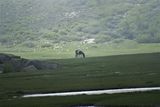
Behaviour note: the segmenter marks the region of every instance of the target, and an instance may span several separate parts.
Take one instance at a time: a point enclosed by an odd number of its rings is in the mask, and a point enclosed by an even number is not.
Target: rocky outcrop
[[[33,61],[29,61],[27,65],[34,65],[37,69],[41,70],[42,69],[54,69],[58,67],[58,64],[53,63],[55,64],[51,63],[37,60],[31,60]]]
[[[38,69],[33,65],[31,65],[29,66],[25,67],[21,70],[23,71],[27,71],[25,72],[30,71],[38,71]]]
[[[21,58],[20,56],[16,56],[11,54],[0,54],[0,71],[1,73],[10,72],[14,72],[27,71],[31,71],[46,70],[53,70],[57,68],[58,66],[58,64],[57,63],[53,63],[45,61],[36,60],[32,60]]]

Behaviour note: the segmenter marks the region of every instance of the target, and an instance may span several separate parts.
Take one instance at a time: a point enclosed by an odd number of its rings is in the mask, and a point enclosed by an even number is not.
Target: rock
[[[0,74],[4,72],[0,70]]]
[[[4,65],[2,64],[0,64],[0,70],[3,70]]]
[[[20,71],[22,67],[21,64],[20,60],[21,62],[21,57],[19,56],[17,56],[9,54],[0,54],[0,65],[1,63],[0,69],[4,71],[5,72],[13,72]]]
[[[41,65],[42,69],[46,69],[51,70],[55,69],[59,66],[57,65],[59,64],[53,63],[44,62],[43,64],[42,62],[42,67]]]
[[[1,63],[7,62],[14,58],[15,59],[20,59],[20,56],[10,55],[12,54],[6,54],[0,53],[0,63]]]
[[[28,66],[22,69],[22,71],[27,71],[25,72],[30,71],[38,71],[38,69],[33,65],[29,65],[31,66]]]
[[[12,66],[13,70],[16,71],[22,71],[20,70],[24,67],[22,63],[21,64],[21,59],[17,59],[13,58],[9,61]]]
[[[12,58],[10,57],[9,56],[4,54],[0,54],[0,64],[4,64],[3,63],[10,60]]]
[[[32,60],[34,61],[30,61],[29,65],[34,65],[37,69],[42,70],[44,69],[49,70],[56,69],[58,66],[58,64],[53,63],[49,63],[44,61]]]
[[[5,72],[3,73],[12,72],[28,71],[46,70],[53,70],[57,68],[58,66],[58,64],[56,63],[50,63],[46,61],[34,60],[30,60],[22,58],[19,56],[17,56],[9,54],[0,54],[0,71]]]

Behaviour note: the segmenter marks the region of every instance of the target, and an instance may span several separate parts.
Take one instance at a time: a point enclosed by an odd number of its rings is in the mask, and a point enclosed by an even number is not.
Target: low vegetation
[[[40,42],[45,41],[50,44],[48,45],[62,42],[81,41],[90,38],[95,38],[97,43],[102,43],[115,40],[116,39],[126,39],[133,40],[139,43],[160,43],[160,30],[159,32],[160,22],[159,8],[160,2],[157,0],[121,0],[93,0],[89,1],[83,0],[45,0],[45,2],[42,0],[29,0],[25,1],[13,0],[0,0],[1,9],[0,13],[1,15],[0,28],[0,44],[7,46],[15,46],[20,44],[29,47],[34,47]],[[47,44],[43,42],[43,46]]]

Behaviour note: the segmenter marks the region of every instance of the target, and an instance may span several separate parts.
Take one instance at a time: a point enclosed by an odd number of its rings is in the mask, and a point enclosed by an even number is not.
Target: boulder
[[[4,54],[0,54],[0,64],[4,64],[3,63],[10,60],[12,58],[10,57],[9,56]]]
[[[9,54],[0,54],[0,71],[7,72],[13,72],[26,71],[30,71],[45,70],[53,70],[57,68],[58,66],[58,64],[56,63],[51,63],[46,61],[34,60],[30,60],[22,58],[19,56],[17,56]]]
[[[51,63],[44,61],[32,60],[34,61],[29,61],[31,62],[27,64],[30,65],[34,65],[37,69],[41,70],[45,69],[48,70],[52,70],[57,68],[58,66],[59,65],[55,63]]]
[[[0,64],[6,62],[7,62],[14,58],[15,59],[20,59],[20,56],[16,56],[11,54],[6,54],[0,53]]]
[[[29,66],[25,67],[21,70],[23,71],[27,71],[25,72],[30,71],[38,71],[38,69],[33,65],[31,65]]]

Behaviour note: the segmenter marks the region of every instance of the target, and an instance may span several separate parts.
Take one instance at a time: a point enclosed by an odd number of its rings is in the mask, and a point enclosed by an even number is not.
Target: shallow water
[[[116,89],[102,90],[88,91],[71,92],[67,92],[55,93],[39,94],[33,94],[23,95],[22,98],[39,97],[43,97],[54,96],[68,96],[83,95],[96,95],[105,94],[109,94],[124,93],[139,92],[154,91],[160,90],[160,87],[149,87],[151,88],[147,87],[149,88],[132,88],[120,89]]]

